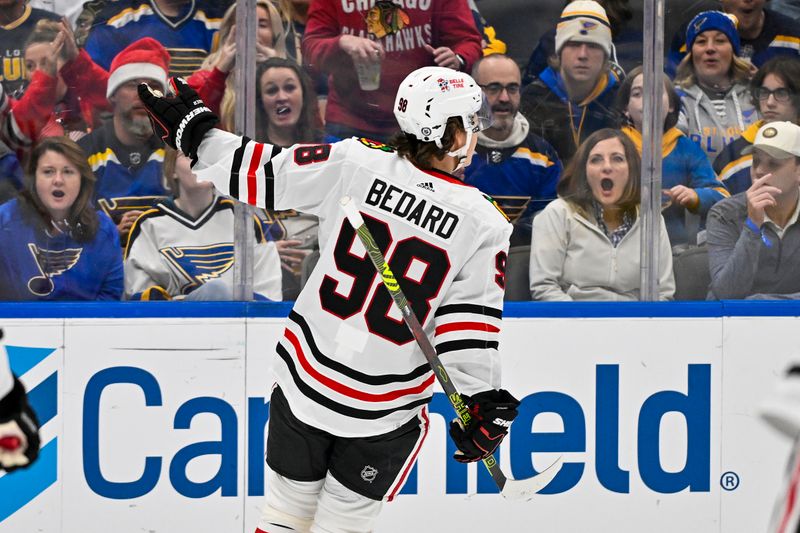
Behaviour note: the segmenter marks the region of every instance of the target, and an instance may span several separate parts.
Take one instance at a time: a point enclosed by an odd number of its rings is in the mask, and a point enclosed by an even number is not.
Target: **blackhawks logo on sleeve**
[[[376,141],[362,137],[358,139],[364,146],[373,149],[380,150],[386,152],[394,152],[395,150],[392,146]]]

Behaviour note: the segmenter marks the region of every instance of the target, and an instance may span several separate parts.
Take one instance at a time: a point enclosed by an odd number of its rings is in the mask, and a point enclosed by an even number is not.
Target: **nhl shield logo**
[[[360,475],[363,480],[367,482],[372,483],[376,478],[378,473],[377,469],[367,464],[362,470]]]

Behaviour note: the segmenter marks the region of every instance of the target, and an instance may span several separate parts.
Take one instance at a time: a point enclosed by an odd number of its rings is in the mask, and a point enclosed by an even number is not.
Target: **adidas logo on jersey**
[[[435,192],[435,190],[432,182],[423,182],[417,184],[417,187],[427,190],[431,192]]]

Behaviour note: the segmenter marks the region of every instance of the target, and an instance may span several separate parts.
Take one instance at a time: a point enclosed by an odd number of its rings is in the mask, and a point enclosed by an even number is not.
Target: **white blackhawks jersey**
[[[348,194],[356,203],[419,320],[458,389],[467,395],[500,387],[498,344],[502,315],[505,265],[512,226],[489,197],[442,172],[420,170],[387,146],[364,139],[348,139],[335,144],[299,145],[285,149],[255,142],[216,129],[207,134],[198,150],[199,158],[193,169],[200,181],[212,181],[221,192],[262,207],[295,210],[319,216],[320,259],[297,300],[276,349],[273,371],[296,416],[307,424],[343,437],[362,437],[390,432],[415,416],[431,399],[435,377],[340,206],[339,199]]]
[[[215,196],[214,201],[195,219],[181,210],[171,201],[162,202],[142,214],[132,227],[124,256],[125,294],[128,299],[154,299],[164,293],[173,298],[185,295],[210,280],[221,279],[233,284],[234,242],[234,229],[233,200]],[[280,260],[274,243],[266,242],[258,219],[253,217],[256,233],[254,253],[253,292],[272,300],[282,300],[282,276]]]

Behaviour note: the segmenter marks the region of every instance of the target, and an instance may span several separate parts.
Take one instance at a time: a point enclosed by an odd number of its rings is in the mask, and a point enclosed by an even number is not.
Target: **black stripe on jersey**
[[[462,340],[457,340],[440,343],[436,347],[436,351],[438,355],[454,351],[470,349],[498,349],[499,345],[499,341],[489,341],[474,339],[464,339]]]
[[[243,136],[240,146],[234,153],[234,157],[232,162],[230,174],[229,191],[229,195],[235,199],[239,199],[239,172],[242,162],[246,146],[250,140],[247,136]]]
[[[320,393],[301,380],[297,372],[294,362],[286,349],[279,343],[276,349],[277,353],[285,363],[290,373],[295,384],[301,393],[316,403],[342,415],[353,418],[372,420],[378,419],[389,415],[397,411],[406,410],[410,410],[422,405],[429,403],[431,396],[423,398],[393,409],[378,410],[374,411],[358,409],[340,404],[339,402],[334,401]]]
[[[128,237],[123,253],[123,259],[127,259],[131,247],[135,239],[139,236],[143,222],[147,219],[167,215],[163,211],[157,208],[153,208],[146,211],[135,220],[129,232]]]
[[[265,179],[265,205],[267,209],[274,210],[274,177],[273,158],[282,152],[282,148],[274,145],[270,160],[264,165]]]
[[[435,313],[436,317],[456,313],[467,313],[484,315],[499,319],[502,319],[502,310],[485,306],[473,304],[453,304],[449,305],[445,305],[438,308]]]
[[[406,382],[414,380],[431,372],[430,366],[426,363],[416,368],[409,373],[405,374],[393,374],[373,375],[362,373],[328,357],[319,350],[314,340],[312,332],[304,317],[292,310],[289,315],[289,319],[296,323],[302,330],[304,338],[311,350],[314,357],[320,364],[356,381],[369,385],[383,385]]]

